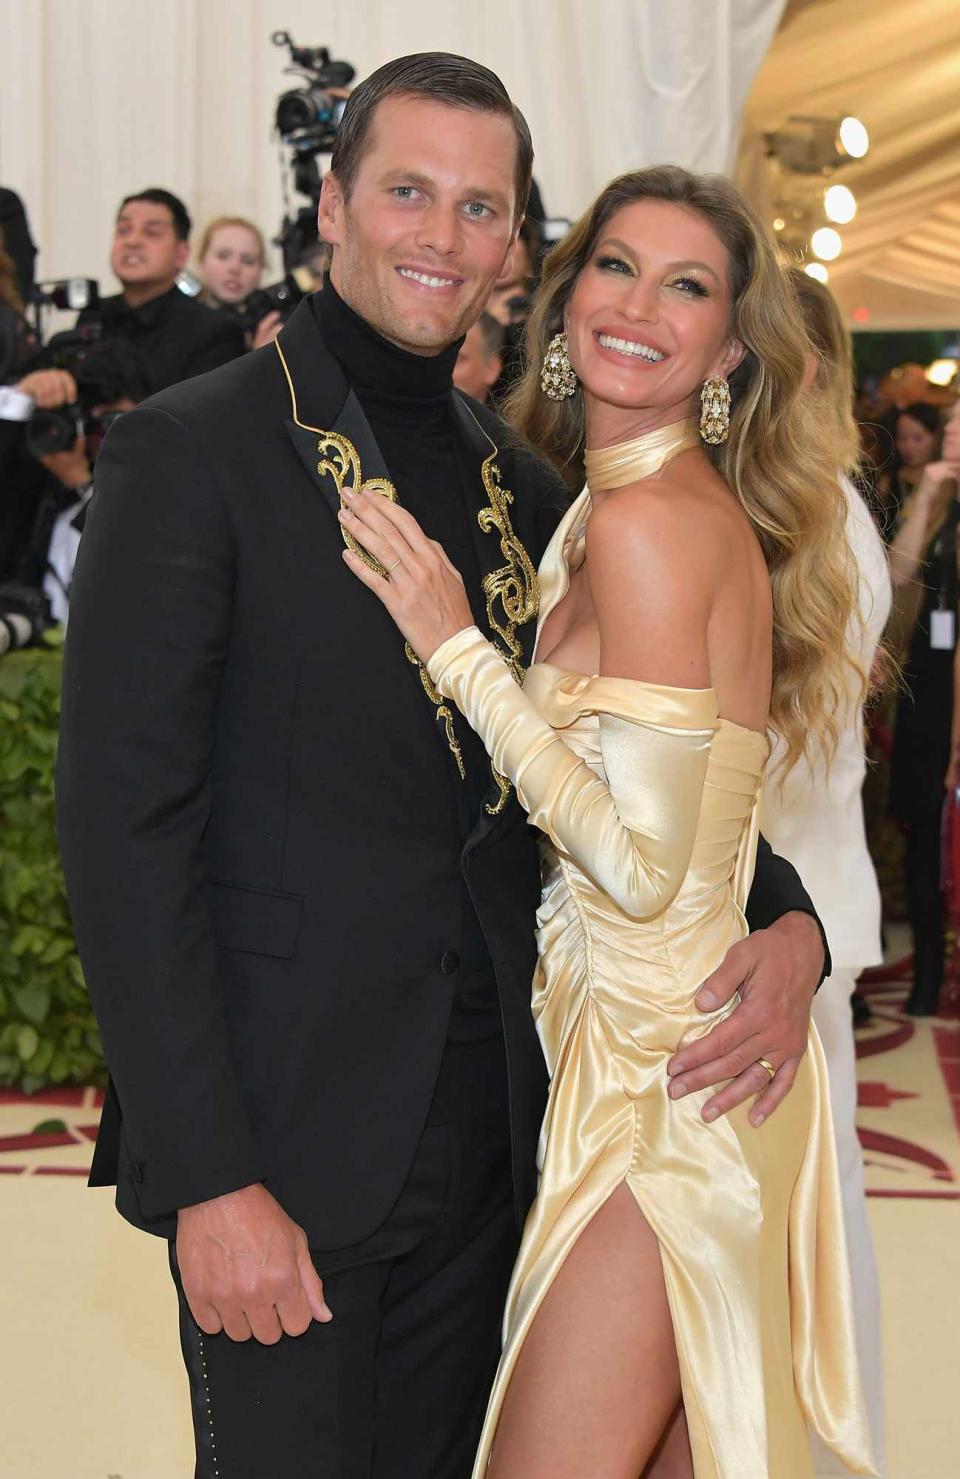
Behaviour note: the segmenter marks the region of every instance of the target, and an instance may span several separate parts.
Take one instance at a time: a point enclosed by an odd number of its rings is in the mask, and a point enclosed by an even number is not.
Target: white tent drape
[[[741,185],[770,219],[771,168],[763,161],[763,133],[780,127],[791,113],[839,118],[852,113],[866,123],[872,143],[865,160],[845,165],[834,177],[855,192],[860,206],[854,222],[838,228],[844,243],[842,253],[830,266],[830,285],[855,325],[872,329],[907,327],[960,327],[960,0],[810,0],[791,6],[746,104],[739,174]]]
[[[551,214],[577,214],[611,175],[640,164],[672,160],[701,170],[730,168],[743,102],[779,21],[785,0],[518,0],[408,0],[404,5],[375,0],[56,0],[0,0],[0,183],[19,190],[27,204],[43,277],[89,275],[110,283],[107,262],[113,215],[123,194],[156,183],[183,196],[198,225],[221,211],[249,215],[273,234],[282,215],[278,145],[270,133],[276,96],[294,81],[282,75],[284,53],[269,44],[272,30],[286,28],[300,44],[327,44],[334,56],[354,62],[360,78],[389,57],[429,48],[470,54],[497,70],[530,121],[537,153],[536,172]]]

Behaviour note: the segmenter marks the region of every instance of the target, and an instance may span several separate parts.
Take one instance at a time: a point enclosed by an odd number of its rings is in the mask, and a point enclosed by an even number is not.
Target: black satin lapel
[[[498,447],[474,417],[468,405],[454,392],[452,409],[460,434],[460,446],[470,527],[483,587],[470,601],[479,629],[488,636],[510,664],[518,681],[531,658],[535,640],[539,587],[535,569],[513,526],[514,499],[504,482]],[[505,780],[494,778],[485,800],[484,811],[470,838],[472,846],[485,837],[500,816],[515,803],[513,789]]]
[[[535,569],[515,530],[516,500],[504,479],[499,447],[482,428],[467,404],[454,392],[453,411],[460,433],[471,534],[485,588],[474,611],[480,629],[493,639],[518,670],[527,667],[533,658],[539,590]],[[503,596],[524,610],[525,620],[511,621]]]
[[[309,476],[321,493],[335,517],[340,507],[340,498],[336,478],[324,465],[329,462],[330,444],[334,439],[347,439],[358,453],[364,481],[372,477],[388,479],[389,475],[382,453],[355,393],[350,389],[337,418],[329,429],[308,426],[286,419],[286,429]]]

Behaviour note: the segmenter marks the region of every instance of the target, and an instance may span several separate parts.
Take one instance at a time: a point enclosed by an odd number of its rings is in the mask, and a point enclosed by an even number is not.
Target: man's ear
[[[333,172],[327,171],[322,180],[317,222],[318,235],[324,241],[333,246],[342,244],[343,230],[344,199],[339,180]]]
[[[485,366],[483,374],[483,382],[489,389],[496,383],[502,373],[503,363],[501,355],[498,353],[488,357]]]

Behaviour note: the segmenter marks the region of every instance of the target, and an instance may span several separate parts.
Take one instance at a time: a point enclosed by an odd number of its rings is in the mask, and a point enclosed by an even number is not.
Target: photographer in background
[[[260,288],[266,263],[266,251],[263,235],[255,224],[242,217],[221,216],[209,223],[202,236],[197,262],[199,275],[204,285],[199,301],[216,310],[225,310],[240,316],[249,348],[258,348],[273,341],[283,322],[281,310],[272,309],[251,326],[246,310],[250,296]]]
[[[93,467],[106,431],[119,414],[135,407],[151,390],[138,355],[122,341],[106,341],[91,346],[77,366],[76,378],[66,370],[39,371],[20,384],[36,383],[39,390],[58,385],[65,400],[45,407],[38,402],[32,421],[27,424],[26,441],[39,473],[32,523],[11,574],[18,585],[44,591],[53,622],[67,623],[70,589],[85,510],[92,492]]]
[[[103,340],[124,340],[139,354],[152,393],[217,367],[245,353],[244,331],[235,319],[184,295],[176,285],[177,277],[188,261],[191,221],[185,206],[177,197],[164,189],[152,188],[124,198],[117,217],[110,266],[124,288],[120,294],[102,300],[96,309],[84,309],[77,321],[78,328],[100,324]]]
[[[458,389],[482,403],[486,403],[493,387],[501,375],[503,364],[502,354],[505,334],[503,325],[489,313],[483,312],[478,320],[468,331],[461,346],[453,372],[453,383]]]

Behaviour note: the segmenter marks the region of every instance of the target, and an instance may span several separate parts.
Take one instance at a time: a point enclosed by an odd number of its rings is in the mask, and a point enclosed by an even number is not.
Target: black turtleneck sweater
[[[439,543],[464,579],[475,613],[483,610],[480,570],[468,520],[476,516],[467,502],[465,483],[470,471],[452,410],[452,375],[460,344],[434,356],[418,356],[389,343],[343,301],[327,278],[323,291],[311,298],[328,350],[336,357],[360,403],[382,453],[401,505],[415,517],[427,535]],[[448,1039],[456,1044],[491,1039],[502,1031],[494,970],[465,882],[458,969]],[[458,713],[454,719],[467,777],[460,782],[452,755],[448,757],[462,799],[461,822],[464,838],[479,818],[491,784],[490,763],[482,743]]]

